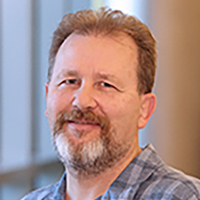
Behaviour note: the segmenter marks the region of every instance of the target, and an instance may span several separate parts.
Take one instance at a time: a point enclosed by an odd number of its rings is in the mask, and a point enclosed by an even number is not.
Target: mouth
[[[67,120],[68,128],[69,133],[73,133],[76,137],[81,138],[82,138],[82,137],[87,135],[87,138],[90,138],[94,136],[94,133],[99,135],[101,131],[101,128],[99,124],[94,122],[81,120]]]
[[[78,120],[67,120],[68,123],[70,124],[70,123],[84,125],[91,125],[100,126],[100,124],[94,122],[81,120],[82,121]]]
[[[84,133],[84,135],[92,135],[96,134],[100,135],[103,132],[107,132],[107,130],[109,127],[108,119],[102,116],[97,115],[91,111],[83,112],[79,110],[75,110],[74,108],[74,110],[67,112],[64,111],[59,113],[56,119],[56,120],[55,124],[53,128],[54,134],[56,134],[60,132],[66,131],[66,133],[71,133],[71,135],[75,134],[76,133]],[[93,134],[88,134],[88,133],[92,133]]]
[[[67,122],[69,126],[70,127],[74,130],[79,131],[92,132],[90,131],[97,129],[95,128],[100,128],[101,130],[101,128],[100,124],[94,122],[81,120],[67,120]]]

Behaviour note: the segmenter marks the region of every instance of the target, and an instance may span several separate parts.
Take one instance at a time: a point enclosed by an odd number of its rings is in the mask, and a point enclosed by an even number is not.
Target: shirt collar
[[[163,166],[163,162],[156,152],[154,148],[151,144],[148,144],[138,156],[134,158],[131,162],[118,177],[113,183],[109,189],[108,190],[106,195],[111,196],[115,195],[118,196],[124,192],[122,191],[127,191],[127,188],[133,187],[131,189],[136,191],[139,185],[150,177],[152,173],[162,166]]]
[[[52,197],[52,200],[65,200],[66,186],[66,172],[65,172],[58,183],[56,185],[55,190]]]

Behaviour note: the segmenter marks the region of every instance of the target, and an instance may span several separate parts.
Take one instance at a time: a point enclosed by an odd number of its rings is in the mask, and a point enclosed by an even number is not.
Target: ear
[[[45,85],[45,95],[46,101],[47,101],[49,89],[49,82],[46,82]],[[46,104],[45,115],[47,117],[48,117],[47,110],[47,106]],[[47,105],[47,102],[46,103]]]
[[[46,99],[47,99],[49,88],[49,82],[46,82],[45,85],[45,95]]]
[[[141,102],[140,115],[138,122],[138,129],[140,129],[144,128],[148,121],[150,117],[153,113],[156,107],[156,96],[152,93],[146,93],[148,94],[144,94],[141,98]]]

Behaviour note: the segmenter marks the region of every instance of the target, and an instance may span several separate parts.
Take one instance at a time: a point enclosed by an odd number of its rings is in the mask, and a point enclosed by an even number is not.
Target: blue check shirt
[[[164,163],[157,154],[152,145],[150,144],[135,158],[131,162],[112,184],[108,190],[101,196],[95,200],[159,200],[200,200],[200,180],[190,176],[185,175],[185,174],[166,165]],[[57,183],[41,189],[35,191],[22,198],[22,200],[65,200],[66,182],[66,174],[64,174],[60,181]]]

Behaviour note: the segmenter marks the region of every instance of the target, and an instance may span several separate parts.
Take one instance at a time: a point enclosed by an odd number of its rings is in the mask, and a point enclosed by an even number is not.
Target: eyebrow
[[[78,74],[78,72],[74,70],[69,70],[63,69],[57,74],[56,79],[57,80],[64,78],[62,77],[71,76],[77,76]]]
[[[120,83],[119,79],[115,76],[111,74],[99,73],[95,76],[100,79],[108,80]]]

